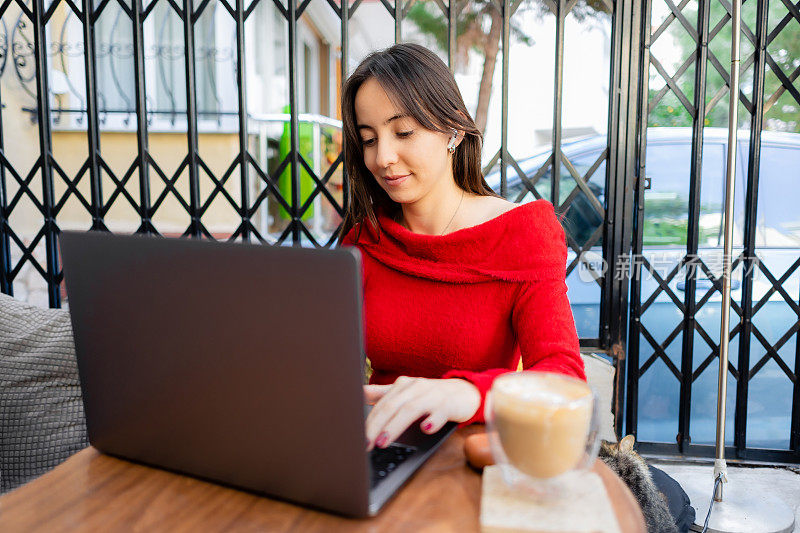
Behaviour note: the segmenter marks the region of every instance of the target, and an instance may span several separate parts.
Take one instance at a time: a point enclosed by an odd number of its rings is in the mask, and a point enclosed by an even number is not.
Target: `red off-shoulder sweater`
[[[564,233],[549,201],[539,200],[515,208],[487,222],[442,236],[432,236],[413,233],[383,214],[378,214],[380,232],[368,222],[352,228],[341,244],[359,247],[363,258],[364,314],[367,354],[374,369],[370,383],[389,384],[401,375],[432,378],[462,378],[474,384],[481,393],[481,406],[467,423],[482,422],[485,396],[496,376],[518,368],[520,357],[524,368],[561,373],[585,379],[579,344],[565,284],[566,248]]]

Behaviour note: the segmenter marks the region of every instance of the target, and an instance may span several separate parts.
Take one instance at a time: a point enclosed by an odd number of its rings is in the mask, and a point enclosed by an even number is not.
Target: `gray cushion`
[[[592,353],[582,353],[588,383],[595,389],[598,395],[600,414],[599,438],[612,442],[617,442],[614,426],[614,415],[612,407],[615,371],[615,367],[603,357]]]
[[[69,313],[65,310],[43,309],[20,302],[4,294],[0,294],[0,493],[8,491],[49,470],[77,451],[87,446],[84,412],[80,389]]]

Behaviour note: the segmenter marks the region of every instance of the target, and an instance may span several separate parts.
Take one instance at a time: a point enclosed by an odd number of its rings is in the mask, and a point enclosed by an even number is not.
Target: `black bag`
[[[665,495],[670,513],[673,517],[679,532],[686,533],[695,521],[696,516],[695,511],[691,504],[689,497],[677,482],[663,471],[655,467],[648,465],[654,482],[658,489]]]

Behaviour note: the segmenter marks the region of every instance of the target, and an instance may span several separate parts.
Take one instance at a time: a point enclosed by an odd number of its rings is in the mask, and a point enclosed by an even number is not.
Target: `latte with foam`
[[[576,468],[584,458],[592,420],[593,396],[591,389],[584,381],[556,374],[526,371],[506,374],[496,379],[491,390],[491,418],[502,448],[510,464],[529,476],[541,479],[551,478]]]

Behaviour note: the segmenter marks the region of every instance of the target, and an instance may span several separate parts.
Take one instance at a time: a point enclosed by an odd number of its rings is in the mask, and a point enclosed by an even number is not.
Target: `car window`
[[[603,158],[589,180],[589,188],[594,192],[601,204],[604,204],[604,198],[606,174],[606,164],[607,158]],[[586,174],[597,161],[601,154],[602,150],[597,150],[581,154],[569,158],[578,172],[581,176],[585,176]]]
[[[513,167],[508,167],[507,174],[508,183],[506,197],[512,201],[522,203],[527,203],[537,199],[519,177],[519,175]],[[548,168],[536,182],[534,187],[541,197],[549,200],[550,196],[550,171],[548,163]],[[530,181],[539,170],[539,166],[521,164],[521,167]]]
[[[800,146],[794,147],[762,144],[760,167],[756,230],[756,246],[800,248],[800,209],[798,209],[796,192],[799,184],[800,170]]]
[[[521,203],[527,203],[536,199],[528,190],[521,179],[519,179],[516,172],[513,168],[509,168],[508,179],[507,198],[512,201],[517,201]],[[534,188],[541,193],[539,184],[538,185]],[[526,177],[531,178],[535,171]],[[549,172],[548,174],[548,186],[549,184]]]
[[[701,181],[701,196],[699,220],[698,243],[700,247],[721,247],[723,243],[723,233],[722,216],[725,198],[726,146],[719,142],[705,142],[703,150],[703,159]],[[741,181],[737,175],[737,185],[736,196],[740,196]],[[738,236],[741,243],[740,232],[735,234],[735,241]]]
[[[761,151],[756,232],[756,247],[781,247],[800,248],[800,212],[796,208],[796,198],[785,192],[794,190],[797,186],[798,171],[794,170],[800,168],[800,147],[763,143]],[[721,167],[708,168],[704,160],[700,224],[700,246],[723,247],[722,216],[725,197],[724,192],[726,144],[719,143],[714,145],[715,154],[721,154],[723,158]],[[736,173],[734,204],[734,219],[733,246],[739,248],[743,246],[747,168],[749,143],[740,141]],[[708,157],[709,150],[712,145],[706,144],[704,157]]]
[[[658,246],[685,243],[690,165],[690,143],[668,144],[649,142],[646,149],[645,176],[650,180],[650,189],[644,191],[644,246]]]
[[[598,227],[602,226],[603,218],[602,209],[597,208],[585,192],[579,189],[571,199],[562,222],[567,232],[581,248],[585,246]],[[509,174],[508,181],[507,198],[522,203],[526,203],[537,199],[512,170]],[[576,154],[566,154],[580,176],[585,176],[599,158],[603,150],[598,149]],[[599,202],[600,206],[604,205],[606,161],[605,159],[598,164],[587,185]],[[562,163],[559,195],[560,199],[559,205],[567,201],[576,186],[576,181],[566,167]],[[550,199],[551,186],[550,182],[551,170],[547,169],[533,186],[542,198]],[[602,237],[592,241],[592,247],[602,246]],[[538,168],[526,169],[530,178],[537,173]]]
[[[587,184],[588,188],[600,204],[599,209],[595,201],[582,190],[576,191],[566,210],[564,217],[564,226],[576,243],[582,248],[590,244],[594,247],[602,246],[602,235],[592,241],[593,234],[602,226],[604,218],[603,209],[605,198],[606,160],[604,159],[595,170]],[[596,150],[568,157],[580,176],[585,176],[599,158],[603,150]],[[563,167],[560,188],[561,204],[564,204],[577,186],[575,180],[565,167]]]
[[[645,174],[650,180],[650,188],[644,192],[645,203],[644,214],[643,243],[644,247],[678,245],[685,245],[687,241],[691,154],[691,145],[688,141],[654,142],[648,143],[646,154]],[[700,221],[700,244],[716,242],[719,236],[720,217],[722,205],[724,176],[724,152],[722,143],[705,143],[703,152]]]

